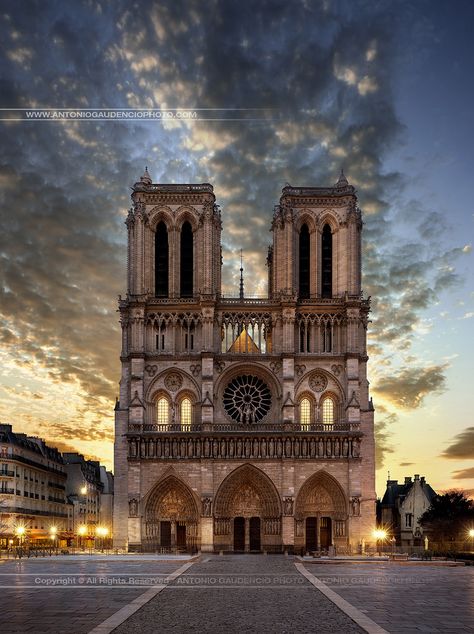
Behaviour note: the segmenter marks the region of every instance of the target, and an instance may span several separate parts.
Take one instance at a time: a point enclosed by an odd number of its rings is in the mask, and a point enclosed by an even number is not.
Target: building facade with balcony
[[[361,216],[355,190],[342,174],[334,187],[284,187],[271,224],[273,242],[268,253],[268,298],[245,297],[242,280],[238,297],[226,298],[221,293],[221,213],[211,185],[154,185],[147,171],[133,187],[132,207],[128,215],[128,279],[126,296],[119,300],[122,337],[120,396],[116,403],[114,527],[115,547],[148,551],[175,548],[215,551],[295,551],[354,550],[370,540],[375,521],[375,482],[373,409],[368,390],[366,344],[369,302],[361,292]]]
[[[88,460],[81,454],[74,452],[68,452],[63,454],[67,478],[66,491],[69,503],[72,504],[72,525],[71,530],[74,535],[81,535],[85,539],[91,540],[96,538],[96,530],[100,523],[101,497],[104,487],[101,477],[101,467],[98,461]]]
[[[59,543],[68,530],[68,513],[66,501],[66,473],[62,456],[56,448],[47,445],[44,440],[21,433],[14,432],[11,425],[0,423],[0,539],[4,547],[21,540],[25,545],[48,544],[53,536]],[[19,529],[24,529],[20,536]]]

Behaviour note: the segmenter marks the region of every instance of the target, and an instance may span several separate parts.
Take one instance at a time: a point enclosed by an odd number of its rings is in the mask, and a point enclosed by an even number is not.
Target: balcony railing
[[[11,488],[1,488],[0,491],[0,495],[4,494],[13,495],[15,492],[15,490]]]
[[[129,432],[137,431],[172,434],[181,433],[198,433],[203,432],[207,433],[236,432],[244,433],[265,432],[306,432],[310,433],[317,432],[323,432],[332,433],[337,432],[360,431],[360,423],[356,422],[342,421],[331,424],[320,423],[308,424],[290,423],[286,424],[280,423],[253,423],[248,425],[236,423],[215,423],[205,427],[201,424],[184,425],[176,424],[133,424],[129,424]]]
[[[12,470],[1,470],[0,473],[0,477],[13,477],[15,476],[15,472]]]

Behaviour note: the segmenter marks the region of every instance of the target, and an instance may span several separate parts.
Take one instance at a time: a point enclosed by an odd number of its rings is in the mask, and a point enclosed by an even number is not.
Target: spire
[[[146,165],[145,170],[144,174],[140,177],[141,184],[142,183],[146,185],[150,185],[152,184],[152,180],[150,176]]]
[[[240,251],[240,259],[241,263],[240,270],[240,290],[239,297],[240,299],[244,299],[244,289],[243,268],[243,261],[242,248]]]
[[[340,173],[339,178],[335,186],[337,188],[347,187],[349,184],[347,179],[342,168]]]

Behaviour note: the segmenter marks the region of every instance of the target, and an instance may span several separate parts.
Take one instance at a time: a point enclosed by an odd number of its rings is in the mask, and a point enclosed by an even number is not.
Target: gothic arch
[[[183,381],[181,386],[176,389],[175,393],[169,393],[167,389],[166,392],[168,394],[172,401],[176,399],[176,394],[184,390],[194,394],[194,402],[197,403],[200,399],[200,389],[195,379],[189,373],[173,368],[167,368],[167,369],[158,374],[151,382],[146,389],[145,398],[147,402],[153,402],[156,394],[165,391],[162,385],[162,381],[167,374],[171,373],[179,375]],[[192,385],[192,389],[186,386],[186,382]]]
[[[183,225],[187,220],[191,226],[193,234],[197,231],[198,227],[197,210],[192,207],[188,206],[182,206],[175,210],[175,222],[177,231],[180,232]]]
[[[338,481],[324,470],[320,470],[309,478],[301,487],[296,497],[295,512],[295,516],[298,520],[309,516],[324,515],[343,520],[347,518],[347,499],[341,486]]]
[[[331,209],[327,209],[322,212],[317,221],[317,229],[321,234],[323,229],[327,223],[331,228],[332,234],[336,233],[342,223],[342,221],[339,215],[336,211]]]
[[[275,518],[281,516],[281,502],[276,487],[269,477],[261,470],[250,464],[244,464],[228,474],[219,487],[215,496],[214,513],[215,518],[228,518],[236,516],[251,516],[255,515],[268,518]]]
[[[170,207],[166,206],[156,206],[150,210],[148,214],[149,222],[150,229],[154,232],[159,222],[162,221],[164,222],[169,232],[171,231],[174,224],[174,218],[173,213]]]
[[[147,495],[144,501],[144,515],[146,520],[154,520],[158,519],[167,520],[175,520],[197,522],[199,518],[198,506],[191,489],[182,480],[170,472],[158,481]]]
[[[298,215],[295,221],[295,228],[298,233],[301,231],[301,228],[305,223],[308,227],[309,233],[312,234],[317,228],[316,222],[313,214],[308,212],[309,211],[304,211]]]
[[[297,399],[302,398],[304,392],[309,392],[319,400],[323,393],[331,394],[341,403],[345,402],[345,393],[341,383],[335,375],[321,368],[315,368],[317,369],[312,369],[304,374],[295,385],[295,394]],[[328,386],[318,394],[315,395],[313,391],[309,388],[309,382],[307,387],[303,384],[309,381],[312,374],[322,374],[328,379]],[[333,386],[330,385],[332,381]]]

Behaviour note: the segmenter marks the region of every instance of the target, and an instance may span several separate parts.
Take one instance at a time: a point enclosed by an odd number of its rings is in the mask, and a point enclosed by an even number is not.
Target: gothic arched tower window
[[[181,264],[180,277],[180,297],[193,297],[193,235],[192,228],[189,222],[187,220],[183,225],[181,230],[180,247],[180,260]]]
[[[168,268],[169,257],[168,234],[167,228],[164,222],[162,220],[157,227],[155,235],[155,293],[157,297],[168,297],[168,279],[169,275]]]
[[[326,224],[323,229],[322,236],[322,263],[321,271],[322,269],[321,282],[321,296],[324,298],[328,298],[332,297],[332,234],[330,225]]]
[[[299,294],[301,298],[309,298],[310,292],[310,238],[308,226],[303,224],[300,231],[299,240]]]

